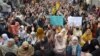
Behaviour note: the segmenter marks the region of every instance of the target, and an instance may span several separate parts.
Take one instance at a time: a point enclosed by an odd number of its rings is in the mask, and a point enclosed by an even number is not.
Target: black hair
[[[37,50],[34,55],[35,56],[42,56],[42,55],[41,51]]]
[[[32,26],[28,26],[26,32],[30,34],[32,30],[32,28],[31,30]]]
[[[11,52],[8,52],[4,55],[7,56],[15,56],[17,55]]]
[[[98,39],[95,39],[91,40],[91,41],[90,45],[93,46],[94,46],[98,45],[99,47],[99,44],[97,40]]]
[[[82,52],[86,52],[89,51],[89,46],[91,46],[87,43],[86,42],[82,48]]]

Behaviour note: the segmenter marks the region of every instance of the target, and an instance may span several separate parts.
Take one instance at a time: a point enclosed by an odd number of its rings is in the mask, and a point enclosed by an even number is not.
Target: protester
[[[99,49],[100,48],[100,44],[98,43],[97,39],[92,39],[94,40],[91,40],[89,49],[90,48],[89,50],[90,52],[91,53],[97,49]]]
[[[78,38],[75,36],[73,36],[71,40],[71,44],[70,42],[69,45],[67,48],[67,55],[70,56],[81,56],[81,47],[78,42]]]
[[[18,47],[21,46],[22,42],[21,42],[19,37],[17,35],[14,37],[15,43]]]
[[[30,56],[34,55],[34,48],[26,41],[24,42],[23,43],[21,47],[19,47],[18,51],[17,56]]]
[[[9,39],[5,45],[1,46],[0,46],[3,56],[5,56],[6,53],[11,52],[15,54],[17,54],[17,50],[18,48],[16,44],[15,43],[14,39]]]
[[[89,44],[85,44],[82,48],[82,51],[81,56],[92,56],[91,52],[90,54],[89,51],[89,46],[90,48]]]
[[[31,32],[30,37],[26,40],[29,42],[33,45],[37,44],[36,43],[36,39],[37,41],[35,32]]]
[[[95,5],[90,4],[90,2],[86,0],[47,0],[11,0],[5,0],[5,2],[0,3],[0,8],[4,10],[0,11],[1,16],[0,19],[0,46],[3,48],[0,48],[2,54],[4,55],[8,55],[12,54],[13,56],[13,53],[18,56],[57,56],[91,56],[91,54],[92,52],[94,56],[95,50],[97,54],[100,47],[100,7]],[[14,40],[9,41],[10,39],[11,38]],[[75,19],[73,19],[69,17],[73,17]],[[87,44],[88,44],[88,46],[84,46]],[[17,48],[18,45],[18,50]],[[81,19],[78,19],[79,18]]]
[[[77,27],[77,29],[76,27],[73,31],[73,35],[78,36],[76,37],[81,37],[82,33],[82,30]]]
[[[25,37],[26,33],[25,27],[22,25],[21,24],[19,31],[19,36],[21,40],[22,38],[22,41]]]
[[[36,35],[37,39],[37,41],[40,42],[41,41],[45,41],[45,37],[43,28],[38,28],[36,33],[37,37]]]
[[[66,43],[67,41],[66,41],[67,39],[66,39],[67,37],[66,37],[63,35],[63,33],[59,33],[55,36],[55,47],[54,50],[55,50],[55,53],[56,55],[55,56],[64,56],[65,55]],[[64,37],[63,36],[64,36]]]
[[[81,37],[84,42],[88,42],[92,40],[93,39],[91,29],[87,29],[86,32],[81,36],[83,37]],[[88,38],[87,39],[87,37],[88,37]]]
[[[8,35],[6,34],[2,34],[3,44],[7,44],[7,43],[9,39]]]
[[[19,26],[19,22],[15,22],[15,25],[10,25],[10,27],[9,32],[13,34],[14,35],[18,35]]]

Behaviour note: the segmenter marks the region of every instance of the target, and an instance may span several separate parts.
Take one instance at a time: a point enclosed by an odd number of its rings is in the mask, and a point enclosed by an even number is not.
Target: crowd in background
[[[15,3],[11,1],[6,1],[6,3],[4,2],[5,4],[10,5],[5,9],[8,11],[4,11],[0,13],[1,14],[0,21],[0,56],[99,56],[100,52],[100,7],[98,7],[94,5],[88,4],[82,0],[45,0],[22,0],[24,1],[22,6],[16,6],[16,3]],[[64,26],[54,26],[50,24],[50,15],[61,16],[63,15],[64,17]],[[73,16],[77,17],[81,16],[82,18],[82,26],[76,27],[75,28],[74,23],[72,27],[71,28],[68,24],[68,18],[69,16]],[[10,8],[11,6],[11,10],[7,10],[7,8]]]

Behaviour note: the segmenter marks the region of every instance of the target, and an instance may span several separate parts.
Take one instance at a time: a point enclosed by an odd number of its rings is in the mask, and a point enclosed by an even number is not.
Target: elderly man
[[[3,56],[5,56],[6,53],[11,52],[15,54],[17,53],[17,49],[19,48],[15,45],[15,43],[14,39],[9,39],[7,43],[8,44],[6,44],[2,46],[0,46]]]
[[[34,55],[34,48],[30,45],[29,44],[26,40],[25,43],[24,41],[21,47],[19,47],[18,51],[17,56],[30,56]]]

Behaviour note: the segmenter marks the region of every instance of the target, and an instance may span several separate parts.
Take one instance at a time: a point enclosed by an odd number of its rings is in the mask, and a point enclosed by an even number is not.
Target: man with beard
[[[29,44],[26,40],[25,43],[24,41],[21,47],[19,47],[18,51],[17,56],[30,56],[34,55],[34,48],[30,45]]]

